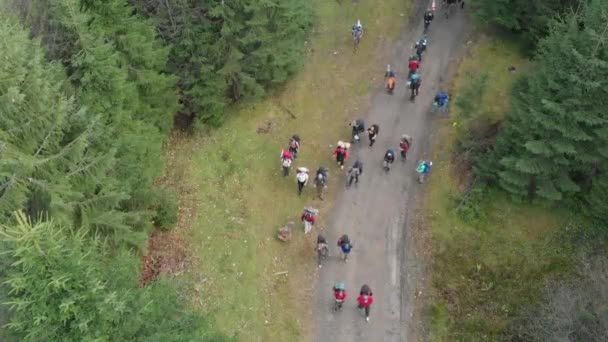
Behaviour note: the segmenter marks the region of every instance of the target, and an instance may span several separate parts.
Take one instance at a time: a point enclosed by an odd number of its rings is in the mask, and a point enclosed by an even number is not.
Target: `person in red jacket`
[[[303,213],[301,216],[301,221],[303,222],[304,226],[305,233],[309,233],[312,229],[316,221],[316,216],[318,212],[319,211],[313,208],[305,208]]]
[[[361,288],[359,297],[357,299],[358,305],[358,309],[363,310],[361,309],[365,309],[366,321],[369,321],[370,308],[373,302],[373,294],[370,287],[368,285],[364,284]]]
[[[345,161],[348,157],[348,146],[345,142],[339,141],[336,148],[333,153],[333,156],[335,156],[337,163],[340,167],[342,170],[344,167],[344,163]]]
[[[412,142],[412,138],[409,136],[404,134],[401,139],[400,142],[399,147],[401,156],[404,161],[407,157],[407,153],[410,147]]]
[[[408,79],[410,78],[412,74],[417,72],[420,66],[420,62],[419,61],[416,57],[412,57],[414,58],[411,58],[408,64],[409,72]]]
[[[335,303],[334,310],[337,311],[341,309],[347,297],[347,293],[345,289],[345,284],[340,282],[341,283],[338,283],[333,287]]]

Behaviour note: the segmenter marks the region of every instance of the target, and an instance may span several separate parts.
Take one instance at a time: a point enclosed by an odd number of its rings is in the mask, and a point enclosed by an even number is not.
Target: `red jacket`
[[[410,146],[409,147],[409,143],[405,141],[401,141],[400,144],[400,150],[406,152],[408,151]]]
[[[341,147],[339,147],[335,149],[333,153],[333,156],[335,156],[340,152],[344,153],[344,159],[345,161],[348,157],[348,149]]]
[[[335,299],[341,301],[345,301],[347,297],[347,292],[345,291],[334,290],[334,295]]]
[[[306,217],[307,212],[304,212],[301,217],[301,221],[307,221],[314,225],[316,221],[316,219],[315,215],[311,213]]]
[[[419,68],[419,61],[417,60],[411,60],[408,65],[409,69],[409,70],[413,71],[417,71]]]
[[[361,307],[370,307],[373,302],[373,296],[367,296],[367,300],[365,300],[364,295],[360,295],[357,299],[358,302]]]

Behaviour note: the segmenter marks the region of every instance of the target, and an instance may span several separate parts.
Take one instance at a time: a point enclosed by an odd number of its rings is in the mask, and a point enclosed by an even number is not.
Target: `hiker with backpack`
[[[418,96],[421,83],[420,75],[416,72],[411,75],[410,80],[411,98],[413,101],[415,97]]]
[[[377,136],[379,132],[379,125],[375,124],[374,124],[370,126],[367,131],[368,133],[369,143],[369,147],[372,147],[376,140]]]
[[[412,143],[412,138],[408,135],[404,134],[401,138],[399,146],[400,153],[402,160],[406,161],[407,157],[407,153]]]
[[[363,170],[363,164],[360,160],[356,160],[352,167],[349,169],[347,173],[348,177],[348,186],[352,185],[353,181],[355,181],[355,184],[358,184],[358,179],[361,174],[362,174]]]
[[[304,226],[304,231],[307,235],[312,229],[316,221],[316,215],[318,214],[318,210],[313,208],[305,208],[304,211],[301,216],[301,220]]]
[[[337,146],[333,153],[333,156],[335,156],[337,164],[339,165],[342,170],[344,167],[344,163],[348,157],[348,149],[350,146],[350,144],[342,142],[343,141],[338,141]]]
[[[365,124],[363,120],[361,119],[357,119],[353,121],[348,124],[352,127],[352,143],[355,143],[360,141],[360,134],[364,132],[365,130]]]
[[[338,238],[337,245],[340,249],[341,254],[344,261],[346,263],[349,255],[353,247],[353,245],[349,238],[347,234],[343,234],[339,239]]]
[[[364,284],[361,288],[359,297],[357,298],[358,306],[357,306],[359,310],[364,310],[366,318],[366,322],[370,320],[369,314],[370,315],[371,306],[374,300],[373,298],[373,294],[371,288],[366,284]]]
[[[296,169],[296,177],[298,188],[298,195],[300,196],[302,192],[304,187],[307,185],[309,178],[308,174],[309,170],[304,167],[300,167]]]
[[[290,171],[291,165],[293,161],[293,157],[290,151],[288,150],[282,150],[281,153],[281,159],[280,157],[282,168],[282,172],[284,177],[288,176]]]
[[[297,158],[297,154],[299,153],[300,145],[300,139],[299,135],[295,134],[290,138],[289,143],[289,151],[290,151],[292,155],[294,160]]]
[[[314,182],[314,186],[316,187],[317,191],[317,195],[319,199],[324,200],[324,193],[327,187],[328,179],[328,174],[329,170],[325,167],[322,166],[317,170]]]

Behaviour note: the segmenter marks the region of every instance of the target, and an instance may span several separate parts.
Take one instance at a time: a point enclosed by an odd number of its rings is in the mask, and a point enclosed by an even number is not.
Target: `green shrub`
[[[156,213],[154,217],[154,222],[157,227],[163,230],[169,230],[173,228],[177,222],[178,216],[179,207],[178,203],[177,196],[174,192],[167,190],[161,190],[158,194],[157,202],[156,207]]]

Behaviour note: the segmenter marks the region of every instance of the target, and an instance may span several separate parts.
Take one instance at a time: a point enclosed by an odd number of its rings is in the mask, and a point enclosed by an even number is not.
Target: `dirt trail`
[[[328,230],[324,233],[332,246],[331,256],[320,272],[313,311],[316,321],[315,341],[407,341],[406,331],[411,310],[410,301],[413,294],[407,287],[405,255],[408,215],[413,214],[415,193],[422,186],[417,184],[415,169],[417,160],[429,156],[427,149],[431,115],[430,110],[432,101],[447,71],[449,63],[463,51],[469,27],[467,14],[458,8],[447,21],[438,7],[428,35],[429,46],[421,64],[422,87],[415,103],[411,102],[406,84],[408,55],[413,54],[412,45],[422,34],[422,16],[428,2],[419,0],[409,25],[403,31],[389,60],[398,77],[396,92],[391,96],[379,87],[375,90],[370,111],[365,119],[367,127],[374,123],[380,124],[380,132],[376,144],[371,148],[367,148],[367,136],[363,137],[361,145],[355,147],[347,167],[359,158],[364,164],[364,172],[358,185],[344,190],[338,195]],[[398,151],[398,140],[405,132],[413,137],[413,145],[408,154],[407,163],[397,159],[388,175],[382,168],[382,159],[386,150],[391,147]],[[366,323],[363,316],[355,307],[358,291],[363,283],[369,284],[374,293],[375,301],[372,307],[370,322]],[[336,281],[342,281],[346,284],[349,297],[342,312],[332,313],[331,306],[333,302],[331,287]],[[355,245],[347,264],[338,260],[335,242],[342,233],[347,233]],[[378,74],[382,75],[386,65],[378,65]],[[375,39],[371,34],[364,39]]]

